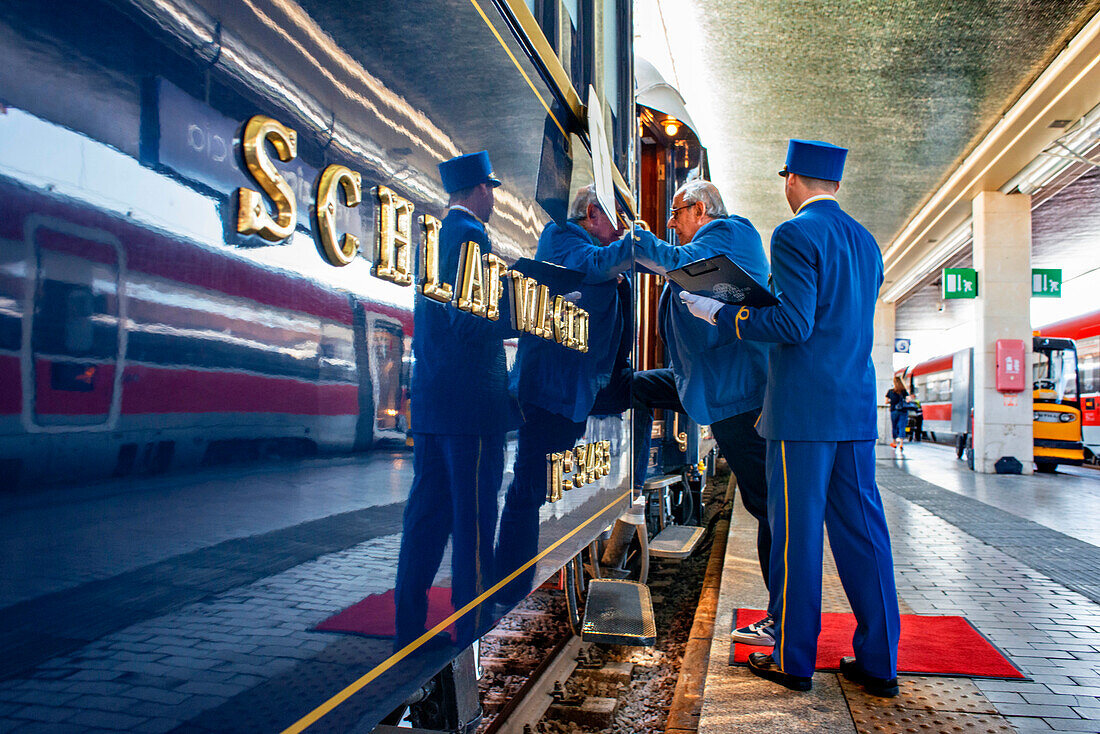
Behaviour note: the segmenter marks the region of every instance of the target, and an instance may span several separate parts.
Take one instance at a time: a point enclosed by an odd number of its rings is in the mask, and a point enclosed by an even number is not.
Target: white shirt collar
[[[819,194],[807,199],[803,202],[795,213],[796,216],[808,205],[814,202],[824,200],[829,200],[836,201],[836,197],[829,194]]]
[[[477,221],[483,225],[485,224],[473,211],[461,205],[454,204],[448,207],[448,211],[455,210],[461,211],[467,213]]]

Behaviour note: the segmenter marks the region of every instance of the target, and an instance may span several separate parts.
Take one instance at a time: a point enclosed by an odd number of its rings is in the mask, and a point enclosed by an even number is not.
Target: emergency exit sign
[[[1062,281],[1062,273],[1061,269],[1044,269],[1036,268],[1032,270],[1032,297],[1041,297],[1060,298]]]
[[[943,270],[942,285],[942,299],[972,299],[977,297],[978,291],[977,271],[971,268],[947,268]]]

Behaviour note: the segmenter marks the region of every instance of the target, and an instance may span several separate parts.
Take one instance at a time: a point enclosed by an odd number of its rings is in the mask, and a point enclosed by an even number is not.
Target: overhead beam
[[[1077,120],[1100,102],[1100,18],[1099,14],[1091,19],[950,175],[944,183],[903,227],[884,250],[885,278],[884,300],[895,301],[905,295],[901,281],[916,282],[928,273],[912,273],[928,263],[939,242],[963,225],[972,213],[972,200],[982,191],[998,190],[1062,133],[1061,129],[1049,127],[1054,120]]]

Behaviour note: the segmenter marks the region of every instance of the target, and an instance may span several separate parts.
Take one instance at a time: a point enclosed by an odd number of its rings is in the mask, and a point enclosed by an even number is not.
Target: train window
[[[375,423],[378,430],[385,431],[404,431],[404,418],[401,414],[403,390],[403,358],[404,346],[403,331],[400,325],[379,320],[375,320],[372,325],[370,344],[373,365],[377,371],[375,375],[376,398],[375,409]]]
[[[600,18],[602,47],[599,56],[599,76],[602,86],[601,93],[609,108],[610,118],[607,122],[607,129],[612,135],[614,148],[612,152],[615,165],[629,176],[632,169],[631,160],[631,145],[634,135],[633,99],[629,93],[633,88],[633,71],[631,67],[631,54],[627,50],[631,41],[626,32],[632,25],[630,4],[622,0],[604,0]]]
[[[35,420],[41,425],[91,425],[105,422],[116,408],[112,400],[119,355],[118,252],[114,244],[86,239],[77,235],[41,228],[36,231],[35,240],[37,258],[31,342],[37,376],[33,400]]]
[[[601,26],[601,52],[598,57],[599,75],[602,86],[602,95],[609,108],[612,119],[607,127],[608,130],[615,130],[614,120],[620,116],[619,77],[618,73],[619,61],[619,2],[615,0],[606,0],[602,5],[599,19]]]
[[[1073,349],[1052,349],[1036,352],[1033,369],[1034,389],[1050,390],[1055,392],[1055,401],[1060,402],[1064,400],[1077,400],[1077,352]]]
[[[1100,392],[1100,337],[1093,337],[1078,341],[1078,348],[1080,381],[1082,394],[1092,394]]]

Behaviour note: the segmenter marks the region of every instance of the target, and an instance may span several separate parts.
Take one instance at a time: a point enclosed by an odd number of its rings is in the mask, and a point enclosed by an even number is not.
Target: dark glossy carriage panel
[[[501,185],[487,230],[492,250],[507,265],[535,256],[538,235],[592,173],[583,130],[491,1],[428,0],[347,5],[333,2],[60,2],[49,8],[20,0],[0,8],[0,498],[5,577],[2,685],[53,670],[75,671],[103,650],[116,651],[154,629],[173,629],[212,662],[206,674],[161,671],[155,653],[133,652],[157,687],[244,668],[250,655],[266,672],[244,690],[229,686],[188,721],[211,730],[288,727],[353,681],[368,677],[328,726],[380,720],[520,597],[586,547],[630,500],[630,428],[619,407],[590,416],[580,439],[587,467],[557,500],[526,505],[524,557],[510,558],[509,596],[498,570],[462,553],[454,528],[432,528],[428,537],[407,537],[403,515],[416,478],[442,469],[416,466],[417,413],[449,410],[412,389],[417,365],[468,358],[429,339],[416,346],[417,309],[445,309],[467,319],[489,320],[422,296],[427,230],[448,212],[437,164],[462,153],[488,150]],[[396,588],[400,548],[438,546],[416,569],[441,594],[458,637],[442,640],[430,621],[411,641],[394,642],[392,606],[357,637],[312,631],[328,616]],[[465,532],[492,550],[513,474],[521,416],[501,416],[500,468]],[[555,338],[509,328],[507,310],[495,329],[471,332],[512,368],[523,340]],[[293,155],[283,155],[271,134],[259,139],[260,154],[247,152],[249,124],[261,115],[293,134]],[[242,189],[256,191],[264,215],[281,224],[284,237],[242,226]],[[347,185],[322,199],[323,174],[336,165],[359,175],[361,204],[353,206]],[[344,265],[323,237],[328,210],[334,234],[357,237],[360,249]],[[269,159],[282,188],[257,178],[255,156]],[[265,634],[294,641],[280,656],[255,641]],[[595,321],[586,327],[604,343],[620,342]],[[323,670],[324,687],[297,686]],[[565,343],[552,343],[551,355],[579,351]],[[463,574],[475,577],[461,594],[454,587]],[[462,272],[440,273],[457,287]]]

